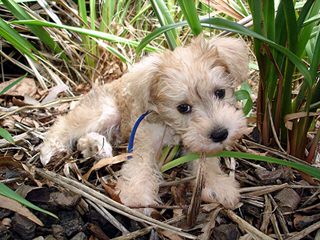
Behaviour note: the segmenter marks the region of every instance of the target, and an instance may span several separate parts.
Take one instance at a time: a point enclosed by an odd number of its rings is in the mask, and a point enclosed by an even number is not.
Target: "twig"
[[[113,215],[109,213],[109,211],[105,209],[100,206],[99,206],[90,200],[88,198],[86,201],[98,212],[108,221],[115,227],[123,233],[121,234],[128,234],[129,232]]]
[[[304,208],[298,209],[294,211],[290,212],[286,212],[286,216],[288,214],[291,214],[297,212],[306,212],[311,210],[315,208],[317,209],[320,208],[320,203],[318,203]]]
[[[221,207],[217,207],[214,211],[212,211],[209,218],[210,218],[210,220],[206,225],[204,228],[203,233],[199,238],[202,240],[206,240],[210,239],[211,233],[213,229],[215,226],[215,222],[218,215],[222,208]]]
[[[265,206],[263,214],[263,219],[261,224],[260,229],[262,232],[267,233],[268,227],[270,222],[270,218],[272,213],[272,207],[271,202],[267,195],[265,195]]]
[[[281,235],[281,234],[277,221],[275,214],[273,214],[275,213],[271,214],[271,222],[275,233],[278,239],[283,240],[282,236]]]
[[[262,145],[249,140],[243,139],[242,141],[247,145],[251,145],[256,147],[260,149],[262,149],[279,157],[281,157],[288,160],[295,162],[311,165],[306,162],[300,159],[286,153],[278,151],[278,150]],[[237,146],[239,145],[238,143]]]
[[[275,142],[276,142],[279,148],[282,152],[286,153],[286,152],[282,147],[277,135],[274,124],[272,117],[271,108],[269,101],[267,105],[267,106],[270,119],[269,118],[271,127]]]
[[[302,207],[304,207],[309,204],[309,202],[313,200],[315,198],[317,198],[320,192],[320,189],[319,189],[313,194],[311,194],[313,195],[309,197],[301,206]]]
[[[270,237],[257,229],[247,222],[237,215],[231,210],[227,209],[223,210],[223,212],[233,221],[239,225],[239,227],[243,229],[249,233],[253,234],[258,237],[258,239],[268,240],[272,240],[274,239]]]
[[[201,198],[201,192],[204,185],[204,164],[206,156],[202,153],[201,156],[198,168],[196,182],[193,191],[193,193],[190,205],[188,209],[187,218],[187,223],[188,227],[192,227],[195,223],[200,210]]]
[[[151,226],[144,228],[130,233],[119,237],[113,238],[111,239],[114,240],[128,240],[135,239],[141,236],[143,236],[147,234],[153,229],[155,229]]]
[[[249,192],[249,193],[257,191],[261,191],[262,189],[262,191],[266,189],[278,186],[282,186],[280,185],[266,185],[264,186],[259,186],[249,187],[245,187],[240,189],[240,193],[245,193]]]
[[[285,235],[286,237],[289,233],[289,231],[287,227],[285,218],[284,217],[282,212],[278,206],[278,205],[271,195],[272,194],[268,194],[268,198],[269,197],[277,215],[282,228]]]
[[[121,204],[94,190],[76,181],[62,176],[49,171],[46,171],[35,167],[35,172],[41,176],[48,179],[53,182],[59,184],[59,185],[68,189],[112,211],[116,212],[120,214],[136,221],[143,222],[154,226],[163,229],[171,231],[181,236],[191,239],[196,239],[197,237],[193,235],[186,233],[180,228],[174,227],[162,222],[158,221],[143,214],[139,212]]]
[[[113,240],[128,240],[135,239],[141,236],[148,234],[154,227],[152,226],[148,226],[148,227],[132,232],[126,235],[114,238],[111,239]],[[177,217],[166,221],[164,222],[168,224],[173,224],[178,222],[184,219],[186,217],[182,215]]]
[[[189,182],[195,179],[195,176],[190,176],[192,177],[188,177],[181,179],[173,181],[164,182],[160,184],[160,187],[165,187],[174,186],[182,183]]]
[[[50,107],[54,105],[68,102],[75,101],[79,100],[81,98],[79,97],[70,97],[66,98],[61,98],[45,104],[41,105],[33,105],[29,106],[29,105],[18,108],[4,114],[0,116],[0,120],[5,118],[9,116],[25,110],[41,109]]]
[[[272,192],[277,191],[284,188],[288,187],[288,185],[289,184],[285,183],[280,185],[267,186],[263,189],[251,192],[246,195],[255,196],[259,196],[267,194]]]
[[[292,236],[286,239],[287,240],[299,240],[306,236],[312,232],[320,228],[320,221],[319,221],[314,224],[308,227]]]

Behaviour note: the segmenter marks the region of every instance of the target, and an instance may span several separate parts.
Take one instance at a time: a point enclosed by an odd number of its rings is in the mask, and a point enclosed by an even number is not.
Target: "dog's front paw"
[[[46,166],[50,161],[54,161],[54,159],[60,158],[68,153],[68,149],[64,145],[57,141],[55,142],[44,142],[40,148],[40,160],[43,166]]]
[[[227,176],[220,176],[213,182],[212,180],[210,183],[206,183],[201,196],[202,200],[206,202],[217,202],[221,204],[225,207],[231,209],[233,208],[239,203],[240,199],[240,194],[238,188],[238,182],[232,178]]]
[[[154,210],[152,207],[157,205],[160,201],[157,195],[157,192],[148,187],[148,183],[144,185],[145,184],[137,184],[130,181],[127,181],[121,178],[118,181],[116,188],[118,192],[119,196],[120,199],[123,204],[129,207],[135,208],[145,214],[150,216]]]
[[[95,132],[91,132],[82,137],[78,140],[77,146],[77,150],[80,151],[85,158],[89,157],[93,157],[97,159],[100,159],[108,157],[112,157],[112,148],[110,144],[107,140],[106,137]]]

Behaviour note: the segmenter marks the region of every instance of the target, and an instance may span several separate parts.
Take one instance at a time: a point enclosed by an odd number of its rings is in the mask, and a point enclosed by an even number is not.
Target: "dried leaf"
[[[23,216],[27,218],[37,224],[41,226],[44,226],[40,219],[39,219],[29,210],[21,204],[16,201],[1,195],[0,196],[0,208],[3,208],[11,210],[18,213]]]
[[[36,83],[35,83],[34,79],[30,78],[25,78],[22,80],[17,84],[12,87],[7,91],[6,90],[5,95],[18,96],[26,96],[24,95],[32,96],[36,93],[37,89]],[[4,82],[0,84],[0,91],[4,90],[7,87],[11,84],[15,82],[18,79],[12,79],[12,80]]]
[[[101,179],[101,184],[105,190],[108,195],[110,196],[110,198],[117,202],[122,203],[120,197],[119,198],[119,194],[115,189],[115,185],[113,184],[107,183],[102,180]]]
[[[299,112],[295,113],[287,114],[284,119],[286,128],[290,130],[292,130],[293,124],[293,122],[291,121],[305,117],[314,116],[318,116],[320,113],[312,112],[306,113],[308,112]]]
[[[132,155],[130,154],[123,154],[108,158],[104,158],[100,160],[95,164],[93,166],[84,176],[83,174],[83,179],[88,180],[89,177],[92,172],[92,171],[97,170],[101,168],[106,166],[115,164],[123,162],[127,160],[128,156]]]
[[[49,92],[48,95],[40,102],[43,104],[50,102],[56,99],[59,93],[67,91],[69,88],[68,86],[63,83],[57,85],[56,86],[51,88],[50,90],[49,88]]]
[[[197,219],[200,210],[201,196],[201,192],[204,185],[204,167],[205,155],[201,153],[201,157],[197,174],[196,182],[194,188],[192,197],[190,205],[188,209],[187,218],[187,225],[190,227],[194,225]]]
[[[285,188],[282,190],[274,197],[278,202],[279,207],[284,211],[292,211],[296,209],[301,200],[300,196],[298,195],[296,191],[291,188]]]
[[[298,214],[295,214],[293,224],[294,222],[294,227],[298,230],[302,230],[313,223],[319,220],[320,218],[320,214],[316,214],[311,216],[306,216]]]
[[[183,240],[183,238],[176,234],[171,231],[165,230],[161,230],[159,231],[164,237],[165,235],[165,239],[176,240]]]

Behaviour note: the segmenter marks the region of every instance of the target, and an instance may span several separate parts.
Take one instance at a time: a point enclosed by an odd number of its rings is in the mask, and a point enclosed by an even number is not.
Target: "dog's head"
[[[150,100],[152,108],[166,124],[173,128],[181,137],[184,146],[191,151],[202,152],[214,152],[222,150],[225,146],[230,144],[242,135],[246,125],[246,121],[241,110],[237,110],[234,94],[235,88],[239,85],[246,79],[248,71],[248,53],[246,45],[241,40],[230,38],[218,38],[210,40],[204,40],[201,36],[185,47],[180,47],[172,52],[168,51],[158,56],[157,65],[150,88]]]

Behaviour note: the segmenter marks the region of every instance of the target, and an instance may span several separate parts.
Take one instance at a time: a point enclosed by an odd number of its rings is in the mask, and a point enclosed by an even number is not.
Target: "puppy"
[[[73,110],[66,115],[59,118],[47,134],[41,150],[41,162],[45,165],[50,161],[51,157],[60,152],[69,152],[73,144],[77,142],[77,147],[85,157],[93,156],[97,158],[112,156],[112,149],[110,142],[126,142],[134,124],[139,117],[147,111],[152,111],[141,123],[136,134],[133,155],[122,167],[116,188],[123,203],[128,206],[137,207],[146,207],[159,203],[158,193],[159,185],[162,179],[159,170],[158,155],[164,145],[182,144],[188,151],[195,152],[216,153],[232,143],[242,135],[246,128],[246,121],[241,110],[235,107],[234,89],[247,78],[248,66],[248,55],[247,48],[243,41],[231,38],[218,38],[206,40],[202,37],[198,37],[189,45],[185,47],[179,47],[174,50],[146,57],[134,66],[132,70],[119,79],[95,89],[88,93]],[[220,168],[218,159],[212,158],[205,161],[205,183],[202,193],[202,200],[209,202],[218,202],[229,208],[234,206],[239,200],[238,183],[232,178],[223,173]]]

